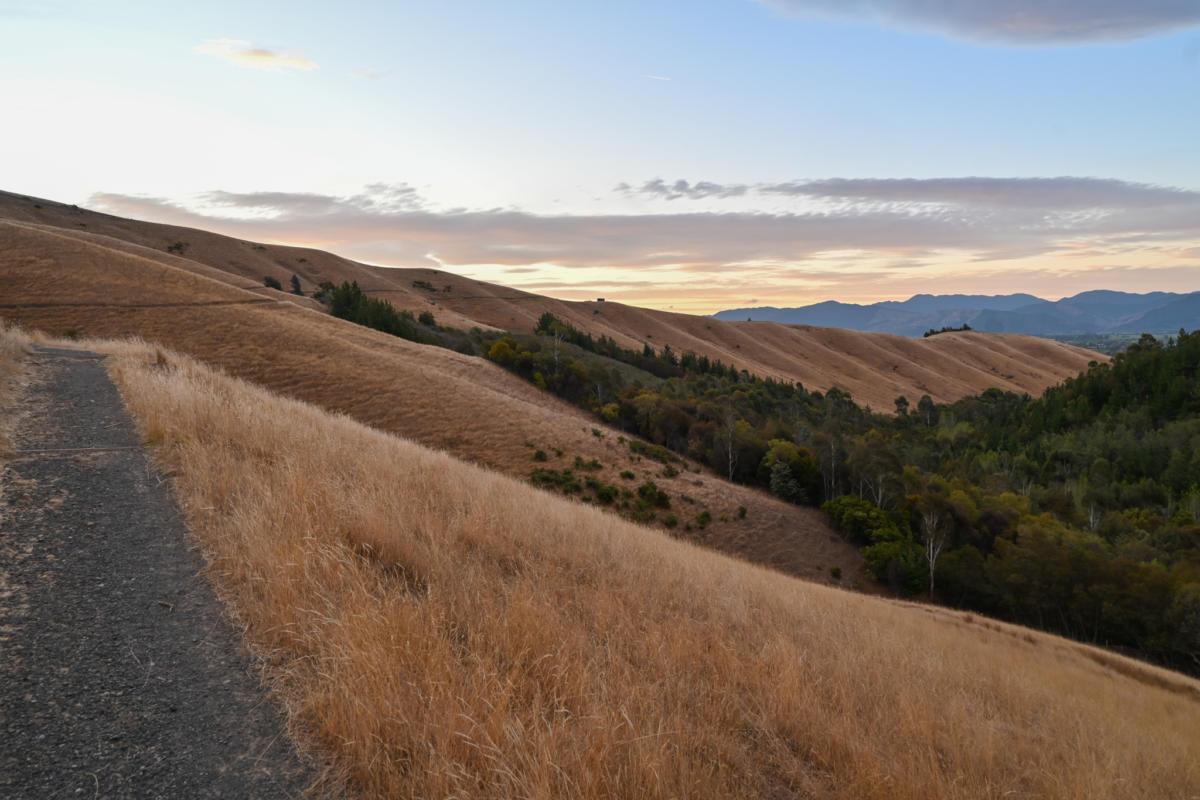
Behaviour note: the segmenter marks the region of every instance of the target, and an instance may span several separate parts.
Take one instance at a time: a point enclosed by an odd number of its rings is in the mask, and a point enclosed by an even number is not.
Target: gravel
[[[299,797],[312,782],[314,771],[296,752],[239,636],[202,573],[203,561],[190,539],[168,483],[155,470],[98,354],[40,347],[32,356],[35,380],[28,393],[14,453],[0,481],[0,764],[0,798],[248,798]]]

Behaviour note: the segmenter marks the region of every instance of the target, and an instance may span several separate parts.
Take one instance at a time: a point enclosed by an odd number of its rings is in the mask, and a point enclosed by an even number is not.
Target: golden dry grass
[[[0,466],[3,466],[11,446],[11,437],[16,420],[14,405],[20,391],[25,370],[24,358],[27,354],[30,343],[28,336],[18,329],[7,325],[0,319]]]
[[[635,456],[617,440],[620,432],[482,359],[401,340],[286,301],[275,301],[219,280],[173,256],[143,248],[133,249],[110,237],[0,220],[0,313],[34,330],[102,337],[136,336],[185,353],[285,396],[294,397],[518,477],[529,477],[535,447],[552,454],[548,467],[569,468],[576,456],[605,465],[597,475],[612,485],[633,485],[652,478],[671,495],[674,510],[685,522],[707,508],[715,520],[709,527],[686,534],[705,545],[798,575],[830,581],[833,566],[841,570],[843,585],[872,587],[857,550],[833,534],[820,512],[783,503],[763,492],[728,483],[711,472],[684,471],[672,478],[661,475],[661,465]],[[627,469],[638,476],[632,484],[619,477]],[[739,505],[748,508],[744,519],[738,516]]]
[[[363,797],[552,798],[751,797],[880,798],[1190,798],[1200,793],[1200,685],[1187,678],[1031,631],[919,605],[901,604],[811,584],[706,551],[306,405],[283,399],[172,354],[161,369],[151,347],[93,344],[114,354],[109,363],[128,406],[166,469],[211,565],[211,575],[265,661],[298,735],[317,744]]]
[[[439,305],[502,329],[531,332],[541,312],[548,310],[595,335],[608,335],[625,346],[640,349],[645,342],[659,349],[668,343],[677,352],[693,351],[758,374],[799,382],[808,388],[823,391],[835,386],[850,392],[857,401],[891,413],[896,396],[906,395],[914,405],[923,393],[940,402],[953,401],[993,387],[1034,395],[1086,369],[1091,360],[1106,360],[1106,356],[1078,347],[1031,336],[1004,334],[956,333],[921,339],[840,329],[758,322],[727,322],[706,317],[640,308],[612,302],[578,302],[555,300],[433,270],[403,270],[438,287],[449,286],[452,291],[429,294]],[[375,268],[380,280],[398,271]]]

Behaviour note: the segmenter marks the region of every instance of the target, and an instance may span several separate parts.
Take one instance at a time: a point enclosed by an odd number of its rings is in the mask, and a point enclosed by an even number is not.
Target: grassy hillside
[[[494,327],[529,333],[544,310],[595,336],[606,335],[626,347],[640,349],[646,342],[657,349],[669,344],[678,353],[690,351],[760,375],[799,382],[809,389],[825,391],[835,386],[849,392],[859,402],[879,410],[890,411],[897,396],[906,395],[914,405],[924,393],[943,403],[994,388],[1034,395],[1106,357],[1081,348],[1031,336],[998,334],[954,333],[920,340],[886,334],[759,322],[727,322],[705,317],[639,308],[611,302],[572,302],[555,300],[466,279],[436,270],[410,270],[439,291],[427,293],[439,304]],[[377,268],[377,275],[390,272]]]
[[[632,452],[618,432],[484,360],[395,338],[339,320],[280,293],[251,291],[214,278],[183,258],[146,248],[134,248],[102,235],[0,220],[0,316],[55,334],[113,337],[136,336],[185,353],[286,396],[295,397],[520,478],[529,478],[534,469],[572,470],[576,459],[601,465],[586,476],[631,491],[651,479],[669,495],[671,508],[656,512],[661,523],[675,514],[679,531],[695,541],[794,574],[828,581],[835,566],[847,585],[872,586],[857,552],[833,533],[819,511],[795,507],[748,488],[729,484],[694,464],[674,476],[665,475],[661,464]],[[684,531],[687,522],[707,512],[712,523]],[[546,462],[533,461],[538,449],[547,454]]]
[[[562,301],[430,269],[392,269],[367,266],[315,249],[259,244],[199,230],[130,220],[27,197],[0,192],[0,218],[82,234],[98,234],[120,242],[109,246],[175,256],[177,263],[266,296],[278,297],[261,285],[268,275],[287,287],[292,274],[298,276],[306,293],[322,282],[357,281],[368,293],[388,300],[399,309],[414,312],[433,311],[442,325],[464,329],[474,326],[529,333],[542,313],[547,311],[594,336],[606,335],[628,348],[671,346],[677,352],[691,351],[769,377],[801,382],[806,388],[824,391],[835,386],[850,392],[855,399],[878,410],[890,410],[897,395],[906,395],[914,405],[924,393],[939,401],[951,401],[992,388],[1035,394],[1085,369],[1089,361],[1104,357],[1077,347],[1028,336],[962,333],[917,340],[891,335],[765,323],[724,322],[710,318],[644,309],[613,303]]]
[[[88,344],[115,354],[109,365],[130,408],[174,484],[218,586],[260,655],[299,736],[315,744],[364,797],[802,797],[911,800],[945,797],[1188,798],[1200,791],[1200,684],[1184,677],[1054,637],[964,614],[878,599],[807,583],[718,555],[298,402],[283,399],[183,358],[135,345]]]

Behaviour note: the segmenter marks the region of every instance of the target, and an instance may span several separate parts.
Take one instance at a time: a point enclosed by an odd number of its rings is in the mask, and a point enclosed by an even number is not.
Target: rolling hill
[[[671,498],[673,513],[686,521],[708,510],[712,523],[686,533],[692,540],[792,574],[826,581],[835,566],[847,584],[871,588],[857,551],[834,534],[819,511],[783,503],[763,492],[730,483],[691,464],[677,475],[663,474],[662,466],[631,451],[618,430],[606,429],[593,418],[482,359],[385,335],[314,310],[312,301],[251,285],[245,278],[225,276],[191,260],[93,232],[0,220],[0,316],[29,328],[73,336],[136,337],[186,354],[289,397],[297,398],[520,478],[529,478],[537,449],[553,454],[545,467],[570,468],[575,458],[603,465],[593,475],[611,485],[636,487],[643,480],[654,480]],[[627,471],[637,476],[634,482],[620,476]]]
[[[851,800],[1005,797],[1185,800],[1200,790],[1200,745],[1196,725],[1200,682],[1105,651],[962,612],[877,598],[805,582],[707,551],[339,416],[289,400],[153,345],[88,341],[82,346],[109,354],[109,369],[177,495],[220,595],[238,621],[296,737],[324,766],[328,782],[359,797],[796,798]],[[0,375],[13,351],[0,329]]]
[[[803,383],[807,388],[824,391],[835,386],[876,409],[890,409],[897,395],[906,395],[913,403],[924,393],[939,401],[950,401],[994,387],[1035,394],[1085,369],[1090,361],[1105,358],[1092,351],[1031,337],[955,334],[917,340],[891,335],[761,323],[732,322],[598,301],[582,302],[563,301],[431,269],[399,269],[368,266],[316,250],[248,242],[204,231],[130,220],[18,195],[0,193],[0,218],[47,230],[69,231],[74,237],[102,236],[107,249],[138,254],[212,277],[263,297],[283,298],[261,285],[266,275],[286,284],[294,273],[306,291],[323,281],[356,281],[370,294],[387,299],[399,309],[434,312],[440,324],[461,328],[479,327],[529,332],[545,310],[594,335],[607,335],[626,347],[669,345],[678,352],[693,351],[758,374]],[[288,296],[297,305],[308,302]]]

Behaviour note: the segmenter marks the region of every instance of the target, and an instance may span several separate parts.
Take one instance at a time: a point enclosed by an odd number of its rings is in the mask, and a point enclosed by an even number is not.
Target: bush
[[[665,447],[644,442],[640,440],[632,439],[628,443],[630,451],[660,462],[664,464],[679,463],[681,459]]]
[[[620,493],[618,487],[606,484],[594,477],[588,477],[584,484],[595,493],[597,501],[604,505],[608,505],[614,502]]]
[[[533,460],[540,462],[545,462],[549,459],[547,454],[544,450],[538,449],[533,453]]]
[[[697,517],[695,522],[697,527],[703,530],[712,522],[712,514],[707,510],[703,510]]]
[[[566,494],[574,494],[579,493],[583,490],[583,486],[570,470],[557,471],[549,469],[537,468],[531,474],[531,482],[536,486],[544,488],[554,488]]]
[[[265,287],[282,291],[282,285],[279,280],[271,276],[264,276],[263,282]]]
[[[303,296],[304,294],[299,277],[294,273],[290,279],[291,291],[294,295]]]
[[[418,316],[418,321],[423,325],[430,327],[436,327],[436,320],[433,314],[429,310],[424,310]]]
[[[665,509],[670,507],[669,495],[658,487],[653,481],[648,481],[639,486],[637,492],[642,505]]]
[[[739,507],[737,513],[737,519],[745,519],[747,515],[747,509],[744,505]]]
[[[624,470],[620,472],[620,477],[626,480],[636,480],[636,474],[629,470]]]

